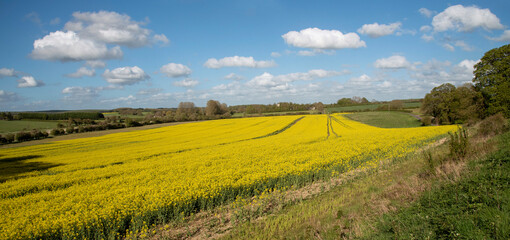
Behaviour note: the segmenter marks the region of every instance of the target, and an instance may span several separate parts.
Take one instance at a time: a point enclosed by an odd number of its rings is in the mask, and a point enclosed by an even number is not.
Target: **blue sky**
[[[434,87],[446,82],[458,85],[471,81],[473,66],[486,51],[510,43],[510,2],[501,0],[491,1],[213,1],[151,1],[144,3],[137,1],[0,1],[0,104],[0,111],[13,111],[63,109],[108,109],[120,107],[176,107],[180,101],[190,101],[203,107],[208,99],[215,99],[230,105],[289,101],[303,103],[319,102],[332,103],[343,97],[361,96],[371,100],[386,100],[410,98],[421,98]]]

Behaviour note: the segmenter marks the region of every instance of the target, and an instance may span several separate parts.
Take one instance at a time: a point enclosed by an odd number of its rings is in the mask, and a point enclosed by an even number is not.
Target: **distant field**
[[[29,131],[33,129],[38,129],[40,130],[56,128],[58,121],[33,120],[18,120],[10,121],[0,120],[0,133],[5,133],[23,131]]]
[[[359,105],[351,106],[337,107],[327,108],[326,111],[331,113],[334,112],[343,112],[364,111],[369,111],[377,109],[380,106],[389,106],[386,104],[368,104],[366,105]],[[421,102],[405,102],[403,105],[404,108],[418,108],[421,106]]]
[[[357,121],[370,125],[378,127],[387,128],[402,128],[417,127],[421,126],[421,122],[412,116],[407,113],[401,112],[389,111],[391,112],[381,112],[378,111],[374,112],[363,112],[348,114],[344,116],[351,119]]]
[[[102,114],[106,117],[112,117],[114,116],[126,118],[138,119],[142,119],[145,118],[145,114],[146,115],[150,112],[143,112],[142,115],[120,115],[119,112],[106,112]]]

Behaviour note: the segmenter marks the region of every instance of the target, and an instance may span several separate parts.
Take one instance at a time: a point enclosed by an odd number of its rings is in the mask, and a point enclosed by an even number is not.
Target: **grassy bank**
[[[388,111],[390,112],[361,112],[344,115],[353,120],[361,122],[370,125],[378,127],[387,128],[400,128],[417,127],[421,126],[421,122],[417,119],[409,114],[404,112]]]
[[[408,208],[403,209],[395,213],[383,215],[379,220],[375,231],[365,235],[365,239],[405,239],[409,238],[420,239],[507,239],[510,235],[510,132],[499,137],[499,150],[482,160],[472,162],[468,165],[464,178],[453,184],[444,184],[424,193],[422,197]]]

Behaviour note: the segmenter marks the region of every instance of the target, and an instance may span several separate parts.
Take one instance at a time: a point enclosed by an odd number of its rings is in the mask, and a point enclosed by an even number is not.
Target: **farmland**
[[[44,120],[30,120],[12,121],[0,120],[0,133],[5,133],[23,131],[29,131],[33,129],[43,130],[55,128],[57,125],[58,121]]]
[[[201,210],[213,208],[232,201],[239,197],[258,195],[263,192],[309,183],[319,179],[326,179],[343,172],[377,165],[381,159],[403,157],[441,135],[456,130],[458,126],[449,126],[391,129],[373,127],[350,120],[341,115],[306,115],[218,120],[185,124],[153,129],[113,134],[97,137],[70,140],[17,148],[1,149],[0,210],[4,216],[0,221],[1,239],[52,238],[117,238],[145,231],[154,224],[162,223],[181,218]]]

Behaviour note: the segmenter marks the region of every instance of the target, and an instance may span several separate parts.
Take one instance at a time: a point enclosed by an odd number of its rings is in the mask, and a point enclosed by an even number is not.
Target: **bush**
[[[432,117],[428,116],[424,116],[423,118],[422,116],[421,123],[422,121],[422,126],[430,126],[432,123]]]
[[[449,133],[450,137],[449,145],[450,153],[450,157],[454,160],[460,160],[464,158],[467,154],[468,153],[469,143],[467,131],[465,128],[460,128],[457,132],[453,133]]]
[[[489,117],[480,122],[480,124],[478,130],[478,134],[482,136],[488,136],[500,134],[508,130],[508,122],[504,117],[502,113],[497,114]]]
[[[32,139],[32,135],[31,134],[27,132],[21,131],[22,132],[17,132],[15,135],[15,141],[19,142],[28,141]]]
[[[61,129],[55,128],[57,129],[52,129],[50,132],[51,135],[56,136],[62,135],[66,133],[63,131],[65,130]]]
[[[71,134],[74,133],[75,130],[74,127],[68,127],[67,129],[66,127],[66,132],[67,134]]]
[[[15,135],[11,133],[9,133],[5,135],[4,138],[6,139],[7,143],[11,143],[14,142],[15,138]]]

